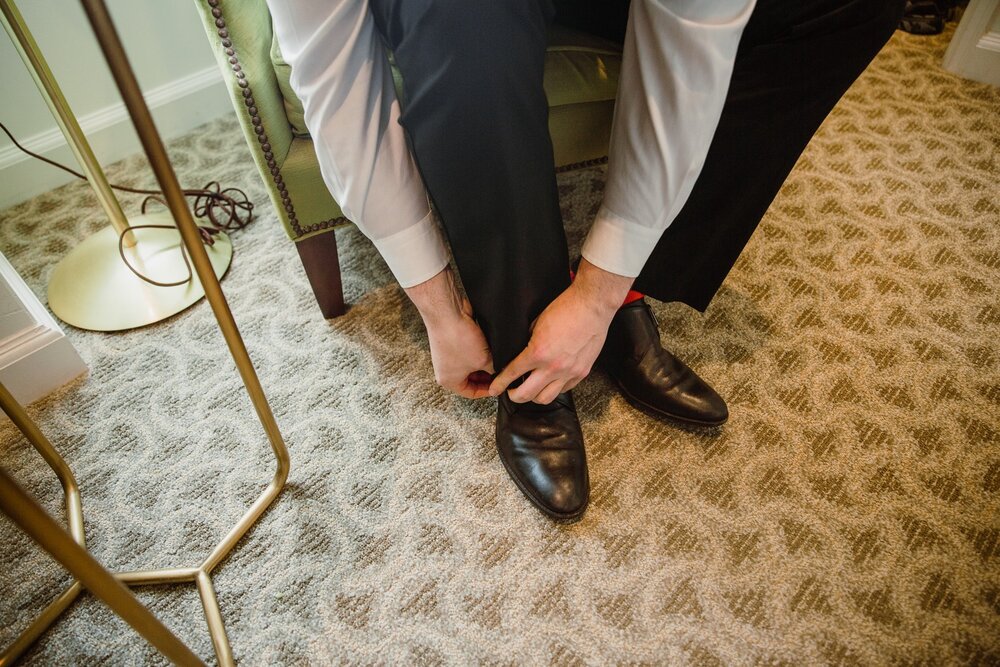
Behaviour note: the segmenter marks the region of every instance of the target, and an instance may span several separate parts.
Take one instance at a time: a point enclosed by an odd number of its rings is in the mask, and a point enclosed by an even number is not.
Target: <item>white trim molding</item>
[[[943,68],[964,77],[1000,87],[1000,0],[971,0],[950,43],[942,62]]]
[[[5,323],[0,338],[0,379],[17,401],[24,405],[31,403],[86,372],[86,365],[66,337],[55,320],[5,258],[0,253],[0,319]]]
[[[233,112],[219,68],[215,64],[150,90],[144,94],[160,133],[167,139],[182,135],[202,124],[227,113]],[[0,150],[0,210],[16,204],[68,182],[71,176],[24,154],[12,144]],[[118,102],[76,119],[102,164],[108,164],[138,152],[141,148],[124,103]],[[79,168],[62,134],[54,122],[49,130],[27,137],[18,137],[19,142],[30,150],[73,167]]]
[[[990,32],[980,38],[980,39],[977,43],[977,48],[989,51],[1000,53],[1000,32]]]

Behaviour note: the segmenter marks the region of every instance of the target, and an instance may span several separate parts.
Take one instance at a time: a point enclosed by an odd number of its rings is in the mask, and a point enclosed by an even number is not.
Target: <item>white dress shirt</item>
[[[637,277],[662,234],[683,207],[702,168],[723,107],[740,38],[756,0],[632,0],[612,132],[605,198],[581,252],[588,261],[610,272],[629,277]],[[386,55],[366,0],[268,0],[278,44],[291,68],[290,84],[303,103],[305,121],[313,140],[324,181],[343,211],[376,246],[402,287],[410,287],[433,277],[447,265],[448,256],[442,235],[431,213],[427,195],[398,121],[400,112]]]

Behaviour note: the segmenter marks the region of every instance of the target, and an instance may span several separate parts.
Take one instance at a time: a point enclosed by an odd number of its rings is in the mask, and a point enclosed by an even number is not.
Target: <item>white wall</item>
[[[193,0],[106,0],[160,132],[167,138],[177,136],[232,109]],[[141,149],[101,53],[78,0],[14,0],[102,164],[112,163]],[[78,168],[41,95],[6,33],[0,36],[0,119],[26,147]],[[64,183],[72,177],[20,154],[0,132],[0,210]]]
[[[1000,87],[1000,0],[971,0],[964,13],[943,59],[943,67],[961,76]]]

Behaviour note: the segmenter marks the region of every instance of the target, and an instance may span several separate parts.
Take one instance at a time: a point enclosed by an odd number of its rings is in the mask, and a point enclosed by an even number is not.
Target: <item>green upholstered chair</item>
[[[203,21],[252,155],[287,234],[294,241],[324,317],[334,317],[343,313],[344,305],[334,228],[348,222],[324,185],[311,139],[304,124],[302,106],[289,85],[290,67],[282,59],[274,37],[265,0],[195,0]],[[606,158],[610,127],[621,61],[620,50],[613,44],[585,34],[557,27],[553,32],[545,66],[545,87],[550,107],[549,121],[558,172],[599,163]],[[393,68],[398,87],[400,74]]]

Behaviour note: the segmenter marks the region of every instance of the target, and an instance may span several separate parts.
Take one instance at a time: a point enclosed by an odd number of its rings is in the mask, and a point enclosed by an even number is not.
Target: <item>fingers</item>
[[[508,390],[510,399],[517,403],[534,402],[548,405],[560,393],[576,386],[588,374],[570,366],[545,361],[529,351],[530,346],[497,375],[490,387],[490,395],[496,396]],[[515,388],[509,390],[509,384],[528,373],[522,384]]]
[[[489,391],[491,376],[481,371],[476,371],[471,374],[458,383],[450,385],[442,385],[443,387],[464,398],[473,399],[485,398],[490,396]]]
[[[556,380],[551,382],[541,391],[537,395],[533,400],[537,403],[546,405],[552,402],[559,394],[563,392],[566,383],[560,380]]]
[[[489,385],[481,384],[483,385],[471,385],[465,390],[458,394],[464,397],[475,400],[490,397],[489,389]]]
[[[506,366],[494,379],[490,387],[489,392],[491,396],[498,396],[504,392],[511,383],[532,369],[532,365],[531,358],[526,349]]]
[[[540,404],[549,404],[561,393],[568,391],[577,385],[580,380],[574,380],[567,382],[561,379],[557,379],[550,381],[543,380],[541,373],[534,371],[525,381],[522,385],[510,391],[511,400],[518,403],[522,403],[530,401]],[[449,390],[458,395],[468,399],[479,399],[491,396],[489,380],[489,376],[477,372],[470,375],[461,385],[445,386]]]
[[[540,369],[534,369],[521,385],[513,389],[509,390],[509,396],[512,401],[516,403],[524,403],[530,401],[538,402],[537,397],[554,379]]]
[[[463,397],[473,399],[478,399],[491,396],[490,391],[490,386],[495,373],[492,359],[487,350],[485,361],[481,362],[478,370],[473,370],[455,386],[447,387],[455,393]]]

